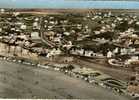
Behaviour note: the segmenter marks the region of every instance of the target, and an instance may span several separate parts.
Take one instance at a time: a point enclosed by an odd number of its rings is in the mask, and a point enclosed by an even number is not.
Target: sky
[[[0,0],[0,8],[105,8],[122,9],[139,9],[139,2],[137,1],[131,1],[133,0],[129,1],[103,1],[95,0],[97,1],[89,0]]]

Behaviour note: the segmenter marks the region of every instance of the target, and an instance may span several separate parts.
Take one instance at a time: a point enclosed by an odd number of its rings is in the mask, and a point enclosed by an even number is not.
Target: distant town
[[[34,68],[41,68],[45,70],[53,70],[57,72],[63,73],[68,76],[76,79],[80,79],[90,84],[95,86],[100,87],[118,95],[133,99],[138,100],[139,96],[139,14],[133,11],[125,12],[128,10],[95,10],[91,9],[87,10],[76,9],[50,10],[30,10],[24,9],[20,10],[14,9],[5,9],[1,8],[0,11],[0,61],[14,63],[28,66],[32,66]],[[0,91],[0,97],[9,98],[11,97],[7,95],[3,96]],[[30,98],[41,98],[41,96],[34,95]],[[20,79],[22,81],[26,81],[26,78],[21,76]],[[74,98],[74,96],[64,96],[62,97],[69,98]],[[112,99],[115,100],[132,100],[130,99]],[[39,85],[39,80],[34,83]],[[3,79],[8,80],[8,77]],[[103,99],[106,100],[113,100],[111,99]],[[0,71],[0,78],[2,73]]]

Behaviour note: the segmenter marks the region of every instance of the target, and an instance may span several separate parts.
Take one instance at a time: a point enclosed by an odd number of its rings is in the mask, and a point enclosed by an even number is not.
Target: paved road
[[[0,97],[3,98],[60,98],[80,98],[100,100],[131,100],[123,96],[119,96],[118,94],[115,94],[108,90],[103,89],[103,88],[90,85],[84,81],[73,78],[70,77],[65,75],[62,73],[49,70],[42,69],[29,66],[22,65],[4,61],[0,61]]]

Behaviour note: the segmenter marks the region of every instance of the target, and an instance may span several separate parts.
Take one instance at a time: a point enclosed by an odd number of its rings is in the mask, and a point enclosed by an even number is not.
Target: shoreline
[[[99,88],[106,89],[108,91],[110,91],[116,95],[118,95],[126,97],[130,97],[130,96],[124,93],[125,94],[120,94],[113,90],[109,88],[105,88],[97,84],[92,83],[94,84],[88,82],[80,77],[77,77],[68,72],[63,72],[59,70],[52,65],[41,65],[43,64],[36,62],[38,63],[34,64],[31,62],[33,61],[25,58],[20,58],[20,59],[15,57],[12,57],[16,59],[12,61],[10,61],[7,59],[10,57],[6,57],[6,59],[5,56],[0,55],[0,58],[3,57],[5,57],[3,58],[5,59],[1,59],[0,60],[1,61],[5,61],[11,63],[20,64],[24,66],[26,65],[26,67],[37,68],[45,69],[46,70],[60,73],[72,78],[74,78],[76,80],[80,80],[86,83],[87,84],[91,85],[89,86],[94,86]],[[22,61],[20,60],[23,59],[29,61],[26,63],[22,63],[18,61]]]

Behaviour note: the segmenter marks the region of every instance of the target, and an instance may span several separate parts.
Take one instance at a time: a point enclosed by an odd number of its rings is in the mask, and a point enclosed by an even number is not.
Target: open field
[[[92,9],[94,8],[90,9],[92,8],[85,9],[79,8],[71,8],[65,9],[67,8],[61,9],[53,9],[55,8],[51,9],[53,8],[49,9],[39,9],[31,8],[33,9],[29,8],[31,9],[21,8],[23,9],[15,9],[13,10],[7,9],[7,11],[14,11],[26,14],[32,13],[33,14],[45,14],[43,15],[48,14],[59,14],[64,13],[62,14],[67,13],[81,13],[96,12],[109,12],[110,11],[114,13],[122,13],[137,14],[138,16],[139,10],[139,9],[100,9],[102,8],[98,9]]]

